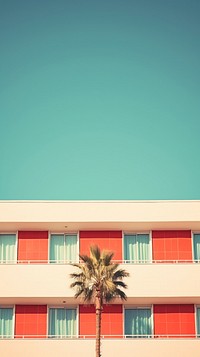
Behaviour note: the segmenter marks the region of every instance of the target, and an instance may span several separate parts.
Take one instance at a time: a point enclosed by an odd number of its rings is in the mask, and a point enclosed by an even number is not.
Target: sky
[[[31,199],[62,200],[113,200],[200,199],[200,0],[17,0],[0,0],[0,200],[27,200]]]

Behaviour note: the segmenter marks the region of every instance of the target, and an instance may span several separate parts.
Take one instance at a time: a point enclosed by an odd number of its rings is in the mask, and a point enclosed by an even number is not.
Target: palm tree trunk
[[[102,302],[100,290],[97,290],[96,299],[95,298],[96,314],[96,357],[100,357],[101,355],[100,347],[101,341],[101,318],[102,306]]]

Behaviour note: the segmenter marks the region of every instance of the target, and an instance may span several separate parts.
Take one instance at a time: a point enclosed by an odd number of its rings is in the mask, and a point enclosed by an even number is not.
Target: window
[[[70,235],[62,234],[53,234],[51,235],[50,246],[50,262],[53,263],[60,263],[73,262],[77,260],[77,235],[75,234]]]
[[[15,250],[16,244],[16,235],[14,234],[0,234],[0,263],[4,263],[17,261],[16,260],[16,248]]]
[[[0,337],[7,338],[11,338],[13,335],[13,308],[0,308]]]
[[[197,328],[197,336],[200,337],[200,308],[199,306],[196,310],[196,314],[197,322],[196,324]]]
[[[133,309],[125,309],[125,334],[126,336],[135,337],[148,337],[152,335],[151,311],[151,309],[149,308],[135,308]]]
[[[133,262],[144,263],[149,261],[150,260],[149,253],[149,234],[125,234],[124,237],[124,260],[129,262]]]
[[[193,243],[194,259],[196,261],[200,261],[200,234],[194,234],[193,237]]]
[[[49,311],[49,331],[48,333],[49,337],[53,338],[60,337],[58,338],[76,336],[76,318],[77,312],[76,314],[76,309],[55,308],[50,308]]]

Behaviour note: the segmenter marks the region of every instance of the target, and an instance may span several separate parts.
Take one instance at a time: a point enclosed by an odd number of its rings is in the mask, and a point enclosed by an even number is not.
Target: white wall
[[[200,264],[192,264],[187,263],[183,264],[128,264],[121,266],[130,272],[130,277],[126,280],[128,287],[126,293],[128,297],[127,303],[167,303],[200,303],[200,286],[199,282],[200,272]],[[0,289],[0,303],[32,303],[60,303],[68,298],[67,303],[73,303],[74,291],[69,287],[72,280],[69,276],[71,272],[75,272],[75,268],[69,265],[55,264],[0,264],[0,271],[1,280]],[[75,305],[78,302],[74,301]]]
[[[199,357],[200,353],[200,340],[180,339],[163,340],[143,339],[137,339],[119,340],[102,340],[102,357],[109,357],[113,356],[118,357],[126,356],[143,357],[189,357]],[[72,341],[64,340],[19,340],[15,340],[0,340],[0,345],[1,357],[9,357],[13,356],[18,357],[24,356],[33,357],[42,357],[46,356],[51,357],[69,356],[78,357],[82,356],[93,357],[95,356],[95,340],[70,340]]]

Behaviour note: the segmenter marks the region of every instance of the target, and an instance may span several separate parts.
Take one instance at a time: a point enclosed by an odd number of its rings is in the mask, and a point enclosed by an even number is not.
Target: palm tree
[[[126,300],[126,295],[122,289],[127,288],[127,285],[122,281],[124,277],[128,277],[129,273],[122,269],[118,269],[119,264],[113,263],[112,260],[114,253],[103,250],[102,252],[98,246],[90,246],[90,256],[86,255],[80,255],[81,263],[72,265],[80,269],[79,273],[74,273],[70,275],[75,281],[69,286],[76,289],[75,298],[82,297],[85,302],[90,302],[94,303],[96,310],[96,357],[100,357],[101,355],[100,351],[101,329],[101,316],[103,305],[103,303],[107,303],[116,298]]]

